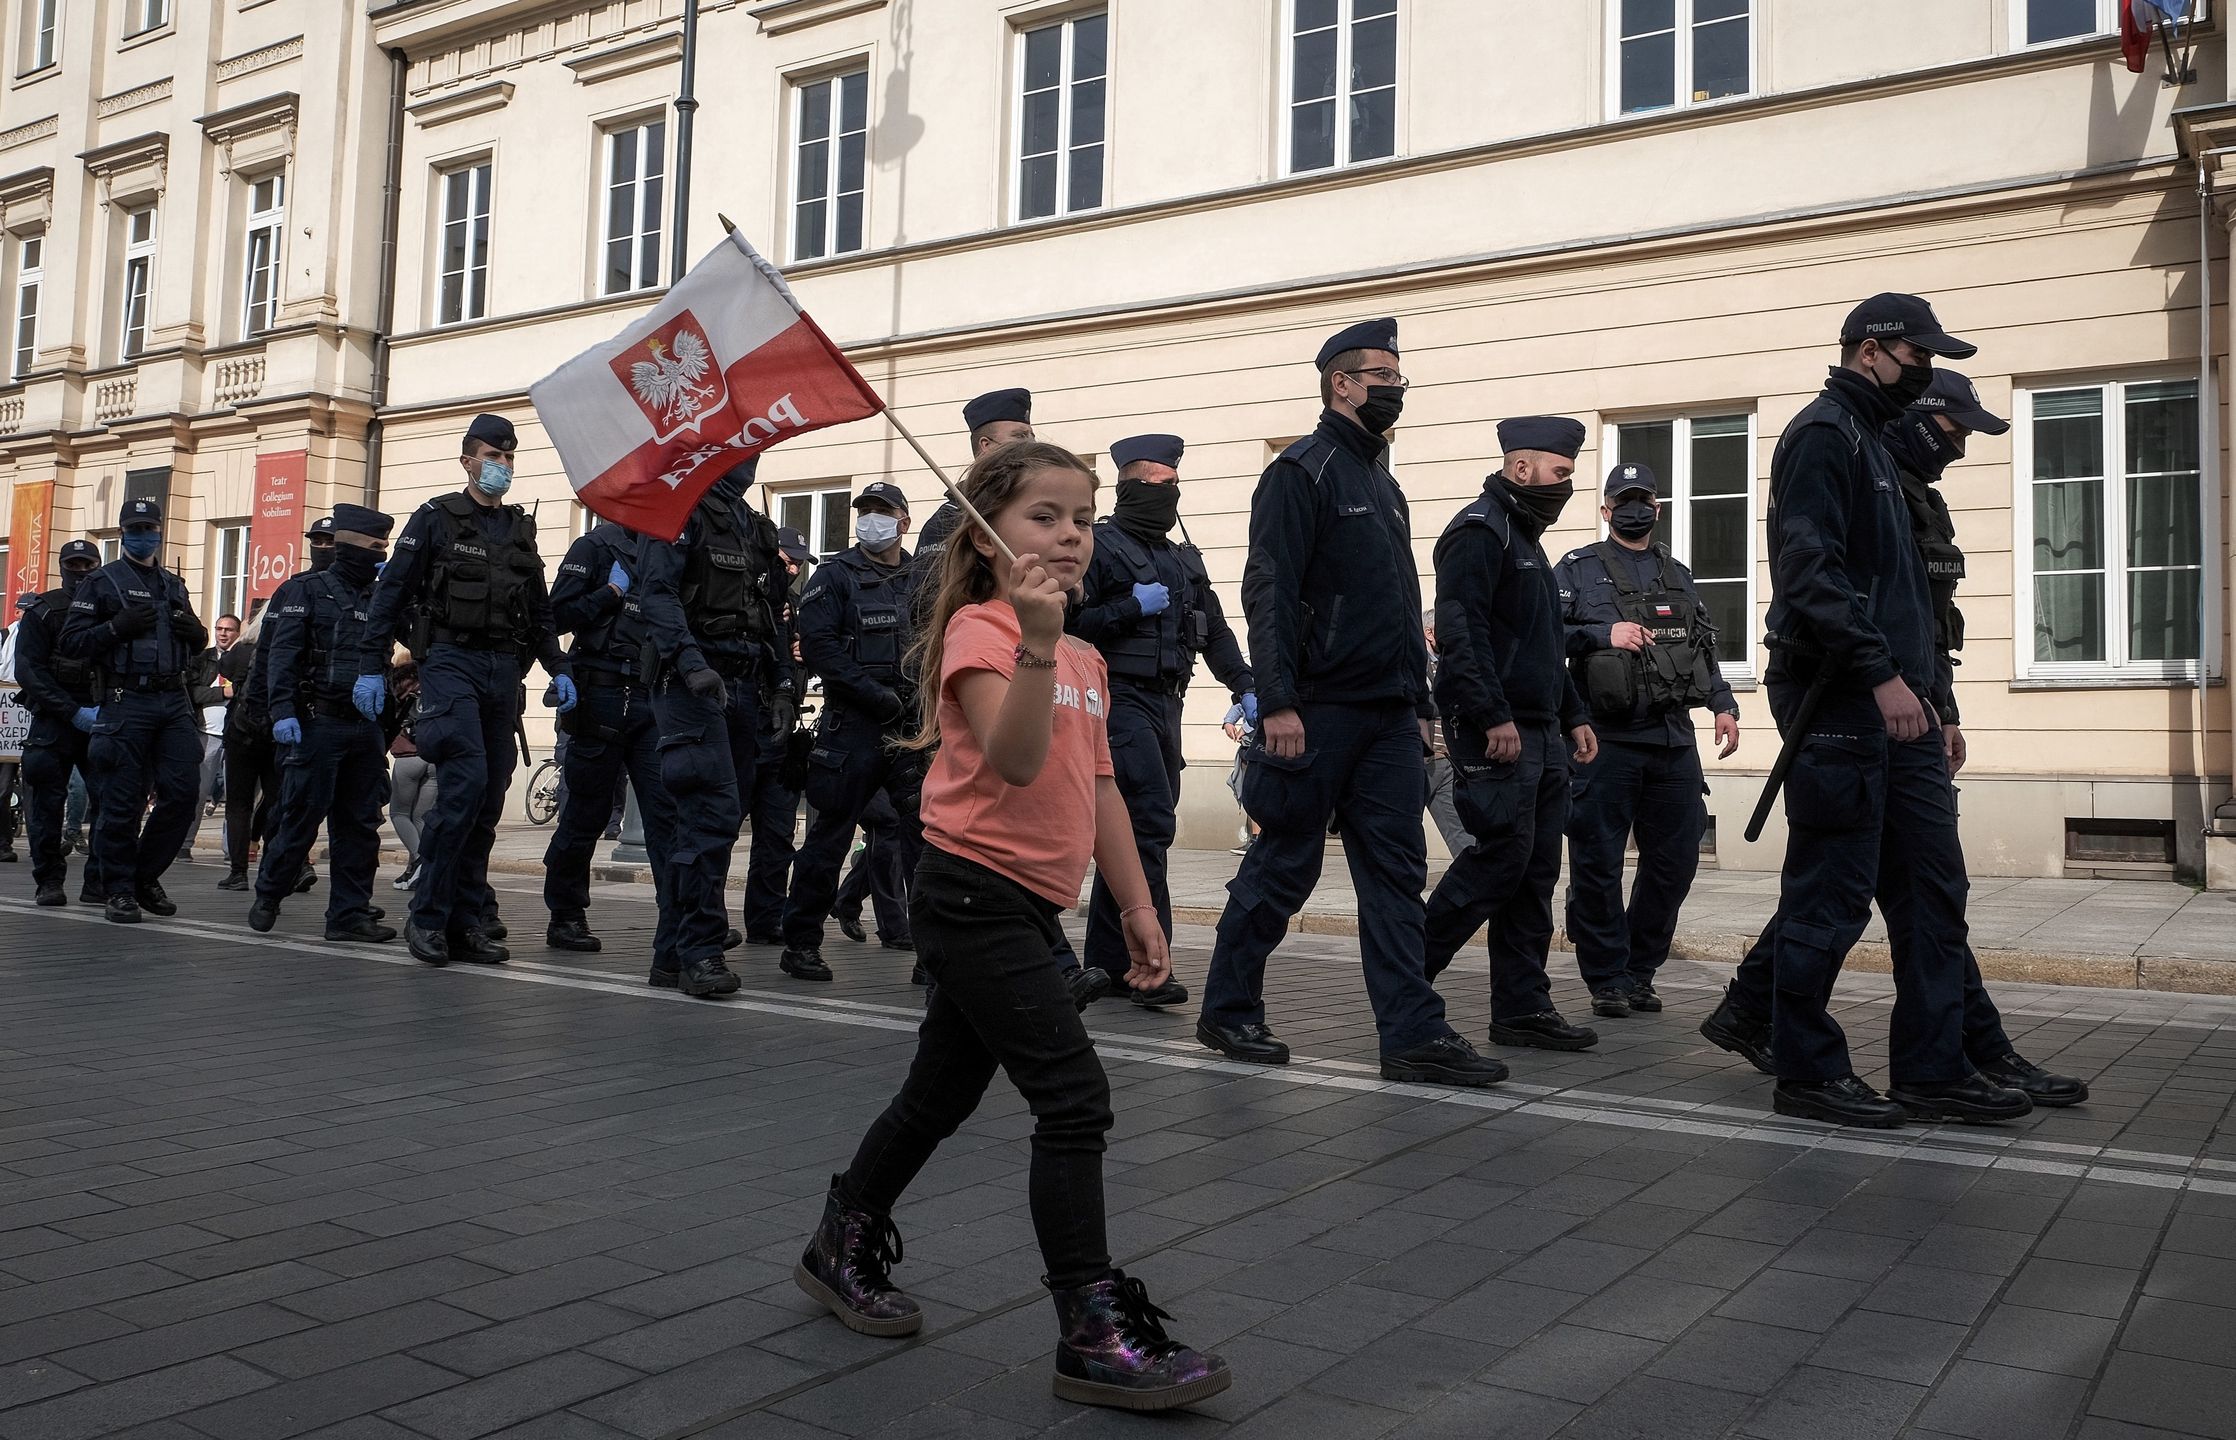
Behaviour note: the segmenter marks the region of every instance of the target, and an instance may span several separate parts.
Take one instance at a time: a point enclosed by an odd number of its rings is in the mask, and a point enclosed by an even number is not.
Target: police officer
[[[1262,719],[1241,787],[1244,806],[1263,828],[1228,886],[1196,1033],[1200,1042],[1238,1061],[1286,1064],[1289,1050],[1265,1025],[1264,964],[1319,878],[1330,817],[1342,815],[1345,854],[1358,898],[1362,959],[1378,1030],[1384,1078],[1472,1085],[1493,1084],[1507,1072],[1454,1034],[1422,969],[1426,720],[1436,714],[1426,683],[1427,649],[1416,618],[1422,607],[1405,497],[1387,467],[1388,433],[1400,417],[1407,383],[1399,371],[1397,323],[1385,318],[1354,325],[1328,339],[1316,357],[1323,411],[1316,427],[1269,464],[1253,497],[1242,595]]]
[[[1773,654],[1765,675],[1772,709],[1794,760],[1784,788],[1789,834],[1775,927],[1772,1059],[1779,1075],[1773,1106],[1780,1114],[1874,1128],[1900,1125],[1906,1116],[1986,1122],[2016,1118],[2032,1108],[2025,1094],[1982,1078],[1963,1051],[1965,879],[1945,737],[1929,702],[1938,674],[1932,602],[1894,461],[1881,432],[1931,385],[1935,357],[1966,359],[1977,349],[1946,334],[1927,302],[1913,295],[1880,294],[1855,307],[1842,327],[1840,359],[1823,391],[1790,421],[1774,452],[1767,533],[1773,589],[1768,621]],[[1855,1076],[1843,1032],[1827,1009],[1841,962],[1868,922],[1874,891],[1907,912],[1916,944],[1896,951],[1888,1097]]]
[[[277,833],[262,855],[247,923],[260,933],[273,929],[282,900],[297,888],[319,827],[328,827],[329,891],[324,933],[327,940],[381,943],[395,938],[395,929],[379,923],[372,904],[372,887],[379,860],[379,826],[388,788],[386,740],[378,718],[362,716],[352,700],[377,569],[385,554],[393,517],[366,507],[344,503],[333,509],[333,552],[326,568],[282,588],[265,619],[260,638],[273,742],[280,748],[282,780]]]
[[[603,945],[587,926],[591,861],[612,813],[612,798],[623,775],[634,788],[655,883],[656,907],[655,968],[673,972],[673,915],[668,904],[666,859],[672,840],[675,804],[659,777],[658,728],[652,706],[653,657],[647,620],[633,571],[644,537],[606,520],[572,543],[562,560],[552,591],[554,625],[573,637],[568,654],[579,700],[560,722],[568,736],[560,810],[544,858],[549,947],[595,954]]]
[[[986,452],[1005,444],[1036,439],[1031,417],[1033,395],[1025,388],[1008,388],[982,394],[969,401],[962,409],[973,461]],[[920,531],[917,552],[920,569],[927,568],[961,520],[961,508],[951,497],[943,502]]]
[[[1712,709],[1720,759],[1734,754],[1739,743],[1738,706],[1715,658],[1716,631],[1687,568],[1652,538],[1659,518],[1657,479],[1650,466],[1628,461],[1610,470],[1600,511],[1610,538],[1568,553],[1556,569],[1572,675],[1589,709],[1599,748],[1596,760],[1578,767],[1571,791],[1566,928],[1597,1015],[1611,1019],[1664,1008],[1651,982],[1666,958],[1681,907],[1695,878],[1706,819],[1703,775],[1689,712],[1702,704]],[[1639,861],[1627,911],[1621,887],[1625,838],[1635,833]]]
[[[670,957],[657,956],[648,983],[704,999],[736,992],[741,982],[722,959],[728,936],[726,885],[733,848],[743,826],[744,798],[754,792],[765,702],[762,690],[775,685],[777,657],[790,645],[782,624],[786,578],[774,526],[744,501],[758,464],[749,460],[726,473],[701,497],[676,543],[644,538],[637,574],[659,667],[653,680],[663,786],[675,802],[674,833],[668,856],[668,904],[677,912]]]
[[[269,696],[262,647],[262,628],[282,594],[328,568],[335,554],[334,523],[330,515],[316,518],[306,531],[308,569],[286,578],[265,601],[254,638],[236,645],[220,668],[234,684],[233,701],[228,705],[224,739],[227,767],[226,845],[229,873],[216,884],[219,890],[242,892],[252,888],[247,871],[251,842],[270,844],[276,834],[282,787],[278,750],[270,734]],[[299,894],[316,882],[315,869],[306,863],[296,889]]]
[[[90,740],[98,714],[99,697],[92,662],[59,653],[58,642],[76,592],[100,565],[99,548],[87,539],[73,539],[59,549],[61,584],[22,603],[15,655],[16,676],[34,719],[21,756],[27,833],[37,905],[65,906],[67,867],[62,842],[63,818],[72,770],[80,776],[91,802],[100,793],[89,762]],[[80,903],[102,903],[106,895],[89,854],[80,893]],[[89,823],[98,832],[98,815]]]
[[[1427,903],[1425,971],[1432,980],[1486,921],[1492,992],[1491,1042],[1566,1051],[1582,1050],[1597,1042],[1595,1031],[1569,1024],[1551,1002],[1546,966],[1552,932],[1551,903],[1569,805],[1569,761],[1589,765],[1597,755],[1596,737],[1566,668],[1559,588],[1540,540],[1572,495],[1575,458],[1585,439],[1584,426],[1571,418],[1538,416],[1502,421],[1497,430],[1504,461],[1477,499],[1454,516],[1435,546],[1437,663],[1436,696],[1455,773],[1455,802],[1472,842],[1451,864]]]
[[[850,941],[867,944],[868,934],[861,923],[864,903],[872,907],[880,947],[913,953],[915,948],[908,916],[909,875],[903,866],[909,850],[902,833],[902,822],[887,791],[880,788],[865,807],[860,820],[862,839],[835,896],[831,917]],[[916,984],[927,983],[928,978],[918,965],[912,976]]]
[[[420,681],[416,742],[437,773],[437,797],[423,828],[421,873],[404,931],[412,955],[426,963],[501,963],[510,957],[484,930],[488,858],[517,756],[513,736],[519,714],[524,653],[534,653],[552,677],[555,705],[563,715],[577,704],[574,683],[556,638],[533,519],[524,508],[501,500],[511,485],[517,440],[512,424],[500,415],[477,415],[461,443],[464,488],[423,503],[405,525],[375,589],[359,646],[355,704],[366,719],[378,719],[386,700],[385,676],[393,644],[409,619]]]
[[[190,701],[191,672],[209,638],[180,577],[161,568],[162,508],[155,499],[128,499],[120,515],[122,554],[81,583],[74,596],[58,647],[66,658],[92,662],[100,703],[88,755],[101,791],[92,854],[107,892],[105,916],[116,923],[138,923],[144,909],[163,917],[177,913],[160,882],[191,830],[201,751],[199,715]],[[156,802],[142,826],[142,804],[152,788]]]
[[[777,656],[774,701],[763,721],[752,790],[745,806],[752,833],[743,903],[744,941],[759,945],[781,947],[783,915],[795,853],[800,786],[793,771],[806,763],[804,748],[795,759],[795,746],[812,743],[805,732],[795,741],[800,705],[808,682],[796,634],[796,611],[814,556],[800,531],[788,526],[777,529],[779,556],[786,575],[786,629],[791,638]]]
[[[1111,517],[1096,524],[1093,555],[1069,629],[1104,653],[1110,676],[1108,727],[1113,765],[1160,922],[1171,938],[1167,855],[1175,837],[1181,768],[1181,720],[1184,697],[1200,654],[1254,726],[1259,719],[1255,683],[1194,544],[1168,538],[1178,519],[1183,440],[1172,434],[1149,434],[1120,439],[1109,450],[1119,475]],[[1116,990],[1130,965],[1116,902],[1098,874],[1091,893],[1084,961],[1109,973]],[[1126,990],[1138,1005],[1180,1005],[1189,999],[1185,985],[1170,979],[1153,991]]]
[[[1953,685],[1955,652],[1963,647],[1964,624],[1954,596],[1965,573],[1965,557],[1956,543],[1954,522],[1938,484],[1947,466],[1964,455],[1970,434],[2004,435],[2010,423],[1986,409],[1971,381],[1957,372],[1937,367],[1924,394],[1887,426],[1882,437],[1896,464],[1913,536],[1923,566],[1934,619],[1937,676],[1930,698],[1940,720],[1951,777],[1960,772],[1967,758]],[[2051,1072],[2020,1055],[2006,1033],[1968,943],[1965,947],[1963,1050],[1975,1069],[1994,1083],[2022,1091],[2036,1106],[2063,1107],[2085,1102],[2090,1090],[2080,1079]],[[1766,1074],[1776,1075],[1769,1048],[1777,925],[1775,917],[1746,955],[1717,1010],[1701,1023],[1701,1032],[1720,1047],[1742,1055]],[[1913,929],[1917,912],[1907,886],[1889,883],[1901,874],[1882,865],[1876,896],[1888,921],[1890,948],[1909,952],[1921,942]]]
[[[915,683],[907,667],[912,591],[917,575],[903,542],[910,524],[905,498],[897,486],[876,480],[854,498],[857,543],[817,568],[800,602],[799,631],[805,665],[822,680],[824,702],[804,794],[815,815],[796,857],[784,920],[783,972],[800,980],[828,981],[832,975],[820,952],[824,922],[833,905],[853,833],[876,792],[886,790],[897,816],[902,869],[912,875],[922,838],[918,809],[924,766],[923,752],[896,747],[915,711]]]

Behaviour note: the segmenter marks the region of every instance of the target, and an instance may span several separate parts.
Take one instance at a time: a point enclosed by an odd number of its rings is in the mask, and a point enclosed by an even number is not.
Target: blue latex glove
[[[72,725],[82,732],[91,733],[98,719],[99,714],[98,707],[78,707],[72,718]]]
[[[1241,696],[1239,708],[1247,723],[1253,728],[1257,726],[1259,718],[1259,702],[1254,692],[1246,692]]]
[[[625,597],[631,587],[632,582],[628,573],[617,561],[610,566],[608,584]]]
[[[1152,616],[1160,613],[1169,607],[1170,599],[1168,586],[1158,582],[1136,583],[1132,588],[1132,593],[1144,616]]]
[[[1221,722],[1222,726],[1233,725],[1243,720],[1245,712],[1242,704],[1236,703],[1230,707],[1223,717]]]
[[[561,675],[553,678],[552,688],[557,698],[556,710],[563,714],[575,708],[579,698],[575,684],[570,676]]]
[[[303,733],[300,721],[292,716],[275,721],[272,727],[272,737],[277,744],[292,745],[302,743]]]
[[[377,675],[360,676],[354,683],[352,689],[352,701],[359,713],[369,720],[377,720],[385,703],[386,689],[384,677]]]

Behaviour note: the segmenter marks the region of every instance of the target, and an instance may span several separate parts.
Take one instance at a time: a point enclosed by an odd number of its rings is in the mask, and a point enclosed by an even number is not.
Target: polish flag
[[[625,526],[672,541],[680,536],[698,499],[729,469],[790,437],[883,412],[886,404],[799,305],[779,273],[734,231],[669,290],[651,311],[612,340],[580,354],[531,387],[530,397],[579,498],[591,512]]]

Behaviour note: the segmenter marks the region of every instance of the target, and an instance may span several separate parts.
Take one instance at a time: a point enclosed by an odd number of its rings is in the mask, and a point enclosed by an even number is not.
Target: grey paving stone
[[[1635,1376],[1588,1409],[1561,1432],[1562,1440],[1714,1440],[1727,1434],[1734,1423],[1750,1408],[1751,1401],[1742,1394],[1648,1375]]]
[[[1903,1433],[1907,1420],[1928,1392],[1922,1387],[1813,1367],[1801,1367],[1741,1424],[1739,1433],[1764,1440],[1889,1440]]]
[[[1919,1424],[1973,1440],[2032,1440],[2036,1437],[2066,1433],[2079,1413],[2090,1386],[2084,1378],[1968,1361],[1953,1366],[1918,1416]]]
[[[2138,1279],[2132,1271],[2060,1260],[2036,1259],[2028,1261],[2013,1279],[2004,1297],[2008,1302],[2030,1307],[2116,1319],[2124,1315]]]
[[[1820,1337],[1814,1333],[1709,1316],[1694,1325],[1646,1369],[1648,1374],[1754,1395],[1766,1394],[1782,1383],[1818,1345]]]
[[[2207,1305],[2236,1306],[2236,1259],[2181,1253],[2162,1253],[2152,1265],[2142,1288],[2146,1295]],[[2230,1314],[2229,1320],[2236,1323],[2236,1314]]]
[[[2118,1350],[2106,1367],[2089,1404],[2089,1414],[2213,1440],[2232,1440],[2236,1435],[2236,1370]]]
[[[1857,1310],[1832,1327],[1812,1361],[1813,1365],[1917,1385],[1932,1385],[1969,1334],[1965,1326],[1870,1310]]]
[[[1997,1277],[1904,1264],[1889,1272],[1863,1301],[1864,1308],[1960,1324],[1971,1324],[1985,1309],[2001,1287]]]
[[[311,1327],[313,1321],[270,1304],[259,1304],[146,1330],[76,1348],[57,1350],[56,1360],[95,1379],[106,1381],[228,1352]]]
[[[1501,1346],[1409,1329],[1388,1334],[1359,1348],[1350,1358],[1308,1381],[1308,1391],[1400,1411],[1419,1412],[1436,1403],[1507,1352]]]
[[[1432,1298],[1377,1288],[1371,1284],[1345,1284],[1334,1286],[1296,1306],[1290,1307],[1255,1327],[1255,1333],[1340,1352],[1355,1349],[1421,1316],[1438,1303]]]
[[[222,1440],[284,1440],[462,1383],[462,1376],[403,1356],[390,1355],[282,1384],[187,1414],[186,1423]]]
[[[1466,1338],[1477,1338],[1508,1346],[1520,1344],[1580,1304],[1585,1297],[1576,1293],[1494,1279],[1430,1313],[1417,1323],[1423,1330]]]
[[[642,1377],[639,1371],[587,1355],[572,1353],[557,1355],[475,1379],[420,1399],[386,1409],[384,1417],[438,1440],[473,1440],[621,1387]]]
[[[1563,1323],[1513,1349],[1481,1376],[1487,1383],[1589,1405],[1656,1356],[1661,1348],[1657,1342]]]
[[[1992,1308],[1964,1349],[1966,1359],[2089,1378],[2095,1376],[2121,1325],[2115,1320],[2003,1304]],[[2133,1330],[2124,1343],[2132,1344]]]
[[[1732,1290],[1746,1283],[1755,1273],[1772,1262],[1782,1252],[1778,1245],[1695,1233],[1663,1248],[1641,1267],[1641,1274]]]
[[[1583,1409],[1577,1404],[1524,1392],[1476,1384],[1463,1387],[1391,1432],[1392,1440],[1548,1440]]]
[[[55,1361],[41,1359],[0,1364],[0,1410],[26,1405],[57,1396],[92,1383],[92,1376],[74,1371]]]
[[[338,1321],[441,1295],[499,1278],[501,1273],[446,1255],[284,1296],[277,1302],[321,1321]]]
[[[1718,1307],[1716,1313],[1725,1318],[1817,1331],[1829,1329],[1866,1294],[1869,1288],[1863,1282],[1791,1271],[1768,1270],[1738,1289]]]
[[[1501,1277],[1513,1282],[1587,1294],[1597,1293],[1653,1256],[1651,1250],[1564,1237],[1539,1249],[1501,1272]]]
[[[587,1353],[649,1373],[671,1369],[746,1342],[752,1342],[800,1323],[798,1314],[742,1296],[655,1321],[637,1323],[625,1330],[582,1346]],[[1046,1317],[1035,1315],[1040,1348],[1046,1349],[1049,1343]]]
[[[410,1349],[487,1324],[482,1318],[432,1301],[420,1301],[320,1326],[303,1332],[238,1349],[237,1357],[285,1378],[296,1379]]]
[[[0,1413],[0,1435],[10,1440],[81,1440],[179,1414],[274,1384],[270,1377],[226,1357],[217,1356],[75,1392]]]
[[[450,1288],[441,1294],[444,1302],[493,1319],[509,1319],[653,1278],[657,1272],[601,1256],[591,1256],[556,1263],[543,1268],[481,1284]]]
[[[588,1418],[632,1436],[657,1438],[816,1377],[817,1369],[757,1347],[741,1346],[645,1379],[584,1402],[574,1408]]]
[[[1673,1340],[1725,1299],[1729,1293],[1720,1289],[1634,1274],[1617,1281],[1565,1317],[1568,1323],[1653,1339]]]

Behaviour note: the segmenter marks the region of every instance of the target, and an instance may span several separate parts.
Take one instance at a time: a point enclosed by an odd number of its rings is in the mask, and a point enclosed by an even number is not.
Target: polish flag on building
[[[579,498],[593,514],[671,541],[680,536],[698,499],[730,468],[795,435],[881,413],[886,404],[801,308],[777,271],[733,231],[639,320],[612,340],[579,355],[530,388],[530,397]]]

